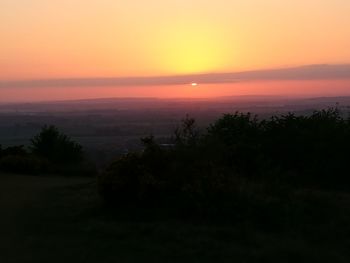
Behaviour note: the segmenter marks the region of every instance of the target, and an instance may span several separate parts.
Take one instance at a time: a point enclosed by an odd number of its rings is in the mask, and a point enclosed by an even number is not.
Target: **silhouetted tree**
[[[31,140],[31,144],[30,148],[34,154],[39,156],[44,157],[53,162],[64,163],[71,163],[80,161],[82,158],[82,146],[74,141],[69,137],[61,132],[54,126],[44,126],[39,134],[35,136]]]
[[[179,127],[175,129],[174,134],[175,138],[174,139],[176,144],[180,144],[187,145],[195,144],[197,140],[199,137],[199,132],[197,126],[196,128],[196,123],[194,118],[189,117],[189,115],[185,115],[187,116],[182,121],[182,125]]]

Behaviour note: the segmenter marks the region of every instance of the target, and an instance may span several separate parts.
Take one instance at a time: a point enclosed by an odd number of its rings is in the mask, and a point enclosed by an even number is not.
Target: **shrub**
[[[39,156],[46,158],[52,162],[57,163],[75,163],[81,161],[83,157],[82,149],[81,145],[73,141],[66,135],[62,133],[54,126],[44,126],[39,134],[34,137],[31,141],[31,149],[33,153]]]
[[[2,156],[15,155],[19,155],[23,156],[28,154],[24,147],[24,145],[8,147],[2,150],[0,144],[0,157]]]
[[[87,176],[93,176],[97,174],[96,166],[85,158],[84,158],[81,145],[73,141],[66,135],[58,131],[57,127],[51,126],[46,126],[42,128],[42,131],[31,140],[30,153],[25,150],[24,146],[15,146],[4,149],[0,148],[0,170],[8,172],[28,174],[49,173],[55,173],[64,175]]]
[[[9,155],[2,157],[0,160],[0,170],[3,171],[12,173],[31,174],[38,174],[46,172],[48,172],[50,166],[48,162],[44,159],[39,158],[31,155]]]
[[[348,150],[350,146],[350,122],[341,118],[340,112],[336,109],[329,109],[315,112],[310,116],[295,116],[294,114],[278,117],[273,117],[270,121],[265,121],[262,140],[263,146],[262,152],[266,161],[270,163],[272,167],[277,167],[283,174],[290,173],[295,174],[293,180],[298,184],[311,186],[334,187],[350,187],[350,179],[348,176],[348,168],[346,164],[348,157]]]
[[[283,116],[276,116],[266,120],[259,120],[251,115],[238,113],[225,115],[209,127],[206,133],[200,135],[195,132],[195,122],[187,117],[184,121],[182,127],[175,132],[174,147],[163,147],[155,142],[153,137],[143,139],[145,146],[144,151],[139,153],[131,153],[113,162],[99,179],[100,192],[106,200],[116,200],[120,203],[140,202],[165,203],[169,206],[176,204],[192,205],[192,207],[215,207],[225,209],[231,207],[242,194],[240,190],[246,184],[252,184],[277,185],[277,188],[294,188],[335,189],[350,190],[350,180],[347,162],[350,145],[350,121],[342,118],[340,113],[336,108],[314,112],[311,116],[297,116],[291,113]]]

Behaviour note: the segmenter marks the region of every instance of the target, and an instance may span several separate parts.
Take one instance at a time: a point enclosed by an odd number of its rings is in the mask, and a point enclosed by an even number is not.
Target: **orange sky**
[[[0,88],[0,103],[9,102],[53,101],[58,100],[71,100],[84,99],[130,97],[146,97],[169,98],[212,98],[224,96],[264,95],[296,97],[308,97],[337,96],[341,95],[350,96],[350,80],[274,80],[272,81],[251,81],[239,83],[215,84],[198,84],[197,86],[187,85],[173,85],[141,86],[115,87],[46,87],[20,88]]]
[[[146,1],[134,0],[24,0],[20,1],[8,0],[0,0],[0,80],[34,79],[72,77],[101,77],[146,76],[199,73],[204,72],[226,72],[250,69],[257,69],[323,63],[350,63],[350,0],[295,0],[291,1],[271,0],[216,0],[150,0]]]

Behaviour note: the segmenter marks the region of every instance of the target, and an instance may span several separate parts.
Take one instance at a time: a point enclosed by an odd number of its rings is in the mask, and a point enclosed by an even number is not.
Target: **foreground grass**
[[[94,180],[83,178],[45,177],[36,177],[0,174],[0,262],[137,262],[308,262],[350,262],[350,238],[348,234],[350,230],[350,199],[347,195],[337,196],[333,194],[329,195],[330,202],[334,202],[334,206],[341,206],[342,213],[331,217],[321,224],[312,225],[312,222],[302,227],[286,228],[274,231],[246,222],[228,224],[208,223],[198,219],[185,220],[147,216],[143,217],[129,215],[117,210],[112,215],[104,210],[101,201],[96,193],[96,185]]]

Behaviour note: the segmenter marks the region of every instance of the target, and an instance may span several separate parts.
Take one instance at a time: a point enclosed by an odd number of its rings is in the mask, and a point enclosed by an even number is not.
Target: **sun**
[[[198,86],[198,83],[194,82],[190,84],[192,85],[191,86],[195,87]]]

